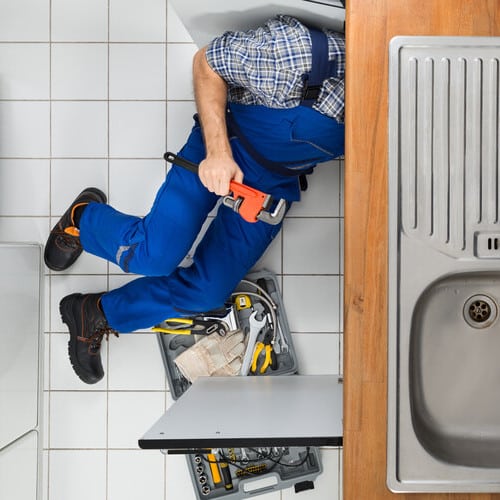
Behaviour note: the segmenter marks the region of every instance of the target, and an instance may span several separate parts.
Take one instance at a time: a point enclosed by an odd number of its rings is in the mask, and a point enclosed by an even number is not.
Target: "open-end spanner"
[[[257,316],[258,312],[256,311],[250,315],[249,320],[249,332],[247,335],[247,345],[240,372],[240,376],[244,376],[248,375],[253,355],[255,345],[258,335],[267,322],[265,317],[259,320],[258,321]]]

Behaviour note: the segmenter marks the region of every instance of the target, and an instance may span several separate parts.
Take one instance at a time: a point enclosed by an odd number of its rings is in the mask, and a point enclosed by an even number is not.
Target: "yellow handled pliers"
[[[187,318],[170,318],[157,325],[152,328],[153,331],[167,334],[186,335],[196,334],[203,335],[209,335],[216,332],[223,337],[227,333],[228,329],[227,325],[222,321],[218,321],[213,319],[193,318],[185,317]]]
[[[270,366],[272,370],[277,370],[277,358],[272,345],[272,331],[268,330],[264,336],[263,340],[256,343],[251,365],[250,370],[254,374],[258,372],[261,374],[265,373]]]

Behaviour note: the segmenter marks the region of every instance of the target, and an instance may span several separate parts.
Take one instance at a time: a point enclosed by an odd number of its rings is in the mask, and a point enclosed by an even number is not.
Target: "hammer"
[[[277,225],[282,221],[286,211],[286,199],[279,199],[273,212],[266,210],[271,206],[273,199],[271,195],[265,193],[241,183],[231,180],[230,185],[231,194],[223,197],[223,204],[239,214],[245,221],[253,223],[260,221],[273,225]],[[170,152],[164,153],[164,159],[168,162],[184,168],[194,173],[198,174],[198,165],[178,156]]]

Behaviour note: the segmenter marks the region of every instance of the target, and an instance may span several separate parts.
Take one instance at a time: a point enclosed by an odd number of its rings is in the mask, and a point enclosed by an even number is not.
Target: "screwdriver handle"
[[[224,486],[226,490],[230,490],[233,489],[233,484],[228,464],[225,462],[220,462],[220,468],[222,476],[224,482]]]

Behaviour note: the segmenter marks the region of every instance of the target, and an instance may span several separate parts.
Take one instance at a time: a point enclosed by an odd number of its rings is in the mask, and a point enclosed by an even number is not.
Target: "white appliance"
[[[42,377],[43,346],[42,309],[42,271],[41,246],[37,244],[17,244],[0,243],[0,499],[37,500],[41,498],[41,421],[43,392]]]
[[[230,2],[226,0],[214,0],[203,2],[196,0],[170,0],[171,4],[198,47],[204,46],[215,37],[228,30],[243,30],[257,27],[270,18],[278,14],[289,14],[314,27],[328,27],[340,32],[344,32],[345,12],[341,0],[275,0],[271,2],[263,0],[234,0]]]

